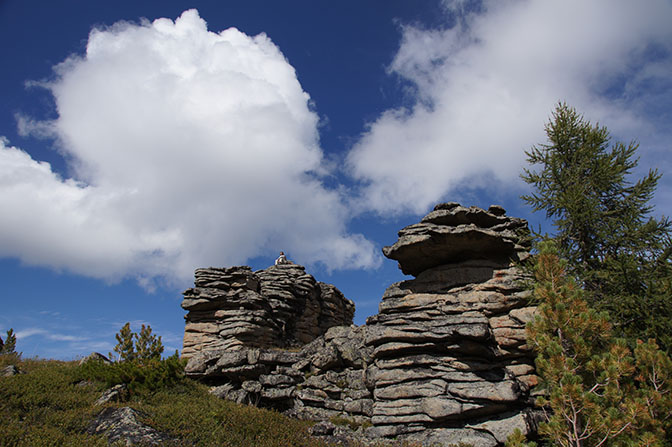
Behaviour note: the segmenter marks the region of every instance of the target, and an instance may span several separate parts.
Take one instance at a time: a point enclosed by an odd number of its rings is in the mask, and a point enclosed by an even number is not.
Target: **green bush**
[[[130,330],[130,323],[126,323],[116,335],[117,343],[114,350],[119,361],[110,364],[97,360],[90,360],[83,364],[78,373],[80,380],[90,380],[103,383],[107,388],[119,384],[126,384],[132,394],[141,394],[171,387],[184,381],[184,368],[186,361],[181,360],[177,351],[171,356],[165,359],[161,359],[161,355],[164,349],[160,336],[153,335],[150,327],[143,324],[139,335]]]
[[[140,335],[131,331],[129,322],[127,322],[115,336],[117,344],[114,348],[116,355],[110,353],[110,357],[116,357],[121,361],[132,361],[136,360],[142,362],[155,360],[159,360],[164,350],[160,336],[153,335],[150,325],[146,326],[142,324]]]
[[[119,384],[126,384],[132,393],[152,392],[164,388],[169,388],[184,381],[184,368],[186,361],[180,359],[177,352],[173,356],[163,359],[153,359],[142,362],[138,360],[119,362],[108,364],[101,361],[91,360],[82,365],[79,371],[79,380],[91,380],[104,383],[107,388]]]
[[[168,432],[176,437],[199,447],[241,447],[245,446],[266,447],[323,447],[327,444],[310,437],[307,428],[313,423],[289,419],[277,412],[238,404],[220,399],[208,393],[208,387],[187,379],[183,384],[174,387],[170,390],[160,390],[142,401],[140,409],[152,415],[151,423],[157,429]]]

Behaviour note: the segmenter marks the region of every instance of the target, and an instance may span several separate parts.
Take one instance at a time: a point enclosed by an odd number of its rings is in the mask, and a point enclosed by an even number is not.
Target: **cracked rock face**
[[[399,240],[393,245],[382,248],[386,257],[397,260],[403,273],[415,276],[430,268],[466,260],[476,259],[517,260],[529,250],[529,246],[521,236],[527,233],[527,222],[523,219],[505,216],[503,208],[494,205],[488,211],[475,207],[466,208],[456,203],[444,203],[438,205],[418,223],[406,227],[399,231]]]
[[[246,266],[223,268],[198,268],[195,273],[195,286],[185,291],[182,306],[187,312],[182,355],[187,358],[198,352],[218,350],[234,350],[248,347],[265,348],[276,347],[285,348],[304,345],[324,333],[332,326],[352,324],[354,313],[354,303],[346,298],[336,287],[316,281],[302,266],[294,264],[282,264],[255,272]]]
[[[450,203],[439,205],[418,224],[401,229],[397,243],[384,249],[384,254],[398,262],[403,271],[416,277],[390,285],[383,295],[378,314],[368,318],[366,326],[336,326],[323,331],[318,319],[297,319],[288,331],[292,301],[315,292],[299,270],[292,281],[275,270],[261,275],[255,293],[269,297],[270,312],[278,308],[286,335],[295,332],[312,336],[320,330],[322,334],[293,352],[261,348],[249,343],[216,351],[202,349],[190,358],[186,374],[212,384],[212,393],[231,400],[275,408],[295,417],[320,421],[340,420],[359,428],[356,432],[345,427],[319,426],[315,434],[320,436],[356,439],[365,445],[388,437],[424,446],[466,443],[476,446],[501,446],[516,427],[527,433],[535,430],[534,389],[536,379],[532,354],[526,344],[525,326],[536,310],[527,303],[529,292],[521,286],[522,275],[515,262],[527,258],[526,221],[506,216],[502,207],[492,206],[487,210]],[[311,337],[292,336],[297,342]]]

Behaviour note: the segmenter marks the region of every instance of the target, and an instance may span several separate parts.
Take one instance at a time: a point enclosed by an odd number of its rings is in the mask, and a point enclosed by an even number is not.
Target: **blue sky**
[[[486,207],[495,202],[536,225],[544,225],[543,216],[531,215],[518,196],[527,191],[518,176],[525,163],[524,150],[544,141],[543,127],[558,100],[570,103],[592,121],[608,126],[616,140],[641,142],[640,174],[655,166],[663,175],[655,201],[657,215],[671,215],[672,43],[672,4],[669,0],[580,2],[510,1],[205,1],[117,2],[0,0],[0,209],[1,332],[14,327],[23,355],[67,359],[113,349],[114,335],[125,322],[150,324],[170,352],[180,348],[183,325],[181,291],[191,286],[195,267],[249,264],[256,269],[270,265],[280,249],[320,280],[334,284],[357,304],[356,324],[375,312],[385,287],[404,278],[393,261],[383,259],[380,248],[395,242],[398,229],[415,222],[437,202],[453,201]]]

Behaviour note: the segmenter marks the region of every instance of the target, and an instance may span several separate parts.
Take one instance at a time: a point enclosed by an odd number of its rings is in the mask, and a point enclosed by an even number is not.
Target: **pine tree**
[[[566,272],[566,264],[558,257],[556,245],[548,241],[542,244],[534,266],[535,282],[534,297],[538,302],[538,315],[528,327],[528,341],[537,354],[536,365],[541,387],[546,393],[537,402],[545,411],[545,422],[540,425],[539,433],[554,445],[570,447],[587,447],[609,445],[664,446],[666,433],[672,428],[670,410],[672,406],[672,361],[651,339],[646,343],[639,342],[633,354],[624,341],[613,337],[607,314],[590,308],[584,297],[585,293]],[[523,445],[519,438],[511,445]]]
[[[632,184],[630,176],[639,163],[636,154],[639,145],[616,143],[610,146],[610,136],[607,128],[592,125],[573,109],[564,104],[558,104],[546,129],[548,143],[533,147],[527,154],[530,165],[540,165],[540,171],[525,169],[521,178],[535,188],[534,193],[521,197],[537,211],[545,211],[547,218],[553,219],[561,256],[568,260],[571,272],[589,294],[590,304],[600,310],[608,311],[618,333],[628,337],[632,346],[637,338],[645,339],[654,338],[666,349],[672,348],[672,252],[671,223],[667,218],[655,219],[650,216],[653,208],[649,205],[661,175],[655,170],[650,170],[647,175]]]
[[[137,337],[135,344],[136,357],[141,361],[155,360],[159,360],[164,349],[160,336],[154,335],[150,326],[145,326],[143,323],[140,333]]]
[[[134,342],[135,334],[131,330],[129,321],[127,322],[115,336],[118,343],[114,348],[114,350],[117,354],[120,361],[135,361],[136,355],[134,348]]]
[[[143,363],[152,360],[160,360],[164,349],[161,338],[161,336],[154,335],[150,326],[142,324],[140,334],[131,331],[130,324],[127,322],[115,336],[118,343],[113,349],[117,354],[120,361],[133,361]]]
[[[16,347],[16,337],[13,332],[13,329],[10,328],[6,333],[6,337],[4,343],[0,337],[0,354],[14,354]]]

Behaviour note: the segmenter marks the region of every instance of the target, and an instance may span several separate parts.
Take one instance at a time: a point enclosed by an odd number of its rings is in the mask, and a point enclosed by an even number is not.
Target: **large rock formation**
[[[439,205],[418,224],[409,226],[399,231],[399,239],[393,246],[384,248],[385,255],[398,261],[401,270],[417,278],[391,285],[383,295],[378,314],[368,319],[366,345],[373,348],[373,365],[376,369],[372,423],[381,435],[397,435],[414,432],[411,438],[428,442],[452,442],[460,440],[477,445],[495,445],[503,442],[510,431],[517,427],[529,432],[531,422],[528,416],[530,387],[536,383],[532,358],[525,342],[525,325],[535,310],[526,304],[527,292],[520,286],[521,274],[515,263],[528,257],[527,222],[521,219],[506,217],[501,207],[493,206],[487,211],[474,207],[466,208],[453,203]]]
[[[304,267],[296,264],[281,264],[254,273],[248,266],[225,268],[198,268],[195,273],[195,287],[185,291],[182,306],[187,312],[182,356],[189,357],[200,351],[233,350],[249,347],[270,348],[287,348],[304,345],[324,333],[332,326],[352,324],[354,313],[354,303],[348,299],[334,286],[316,281],[312,276],[306,273]]]
[[[487,210],[450,203],[439,205],[419,223],[402,229],[395,245],[383,248],[385,255],[398,261],[401,269],[415,278],[391,285],[384,294],[377,315],[369,318],[364,326],[333,327],[296,352],[258,348],[256,344],[240,342],[235,352],[224,346],[218,350],[203,349],[188,362],[186,374],[213,383],[213,392],[227,399],[273,407],[300,418],[327,421],[343,421],[363,427],[357,432],[360,439],[397,438],[426,445],[467,443],[476,446],[498,446],[516,427],[527,433],[535,429],[530,392],[536,381],[531,353],[525,344],[525,325],[535,310],[527,305],[527,293],[520,284],[521,274],[515,263],[528,257],[527,224],[524,220],[505,216],[503,208],[494,206]],[[321,434],[331,434],[323,423],[318,428]]]

